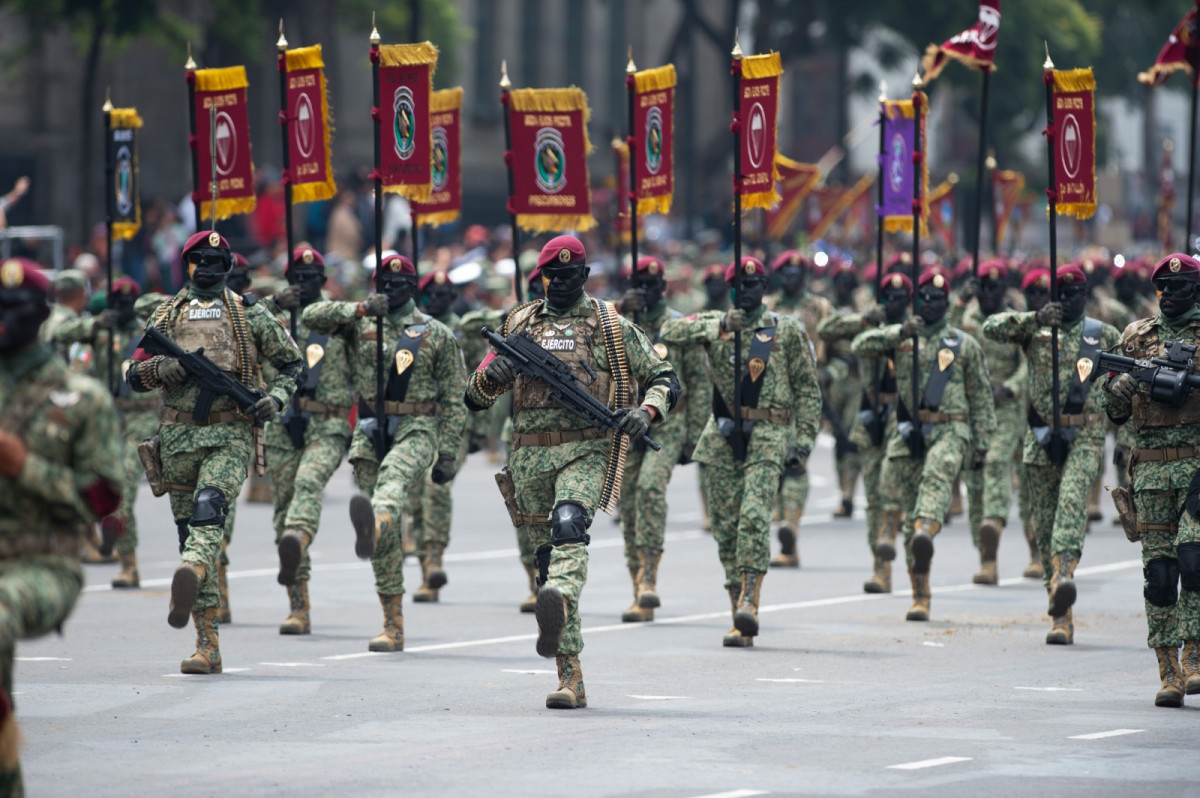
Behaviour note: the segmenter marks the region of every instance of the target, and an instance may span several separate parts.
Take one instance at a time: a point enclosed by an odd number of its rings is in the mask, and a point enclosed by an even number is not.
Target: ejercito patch
[[[576,347],[576,342],[574,338],[542,338],[541,347],[548,351],[574,351]]]

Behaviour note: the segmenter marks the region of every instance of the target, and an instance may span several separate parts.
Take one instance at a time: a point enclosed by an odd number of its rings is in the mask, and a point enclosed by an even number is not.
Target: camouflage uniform
[[[1087,307],[1087,314],[1113,327],[1120,333],[1131,323],[1139,318],[1131,308],[1103,287],[1099,287],[1090,295]],[[1108,421],[1108,434],[1112,437],[1114,446],[1113,462],[1116,466],[1118,486],[1129,487],[1127,463],[1129,452],[1133,445],[1134,434],[1130,425],[1118,425]],[[1101,505],[1103,466],[1094,481],[1087,498],[1088,520],[1098,520],[1102,518]],[[1147,315],[1157,315],[1156,307]],[[1116,516],[1113,523],[1120,524],[1120,519]]]

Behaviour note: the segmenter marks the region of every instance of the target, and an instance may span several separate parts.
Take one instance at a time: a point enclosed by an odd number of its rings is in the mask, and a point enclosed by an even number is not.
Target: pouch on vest
[[[1085,317],[1082,331],[1077,363],[1087,362],[1087,371],[1076,369],[1079,379],[1071,381],[1066,401],[1060,412],[1073,415],[1083,411],[1092,380],[1086,379],[1096,361],[1100,348],[1102,332],[1101,323],[1096,319]],[[1058,436],[1034,408],[1031,402],[1029,407],[1028,420],[1036,441],[1045,452],[1052,465],[1061,466],[1066,460],[1075,436],[1074,427],[1060,427]]]
[[[1109,490],[1127,539],[1131,542],[1139,542],[1143,534],[1138,529],[1136,511],[1131,490],[1126,487],[1109,488]]]
[[[155,497],[160,497],[168,492],[164,479],[162,466],[160,437],[156,435],[142,441],[137,447],[137,452],[146,474],[148,483]]]
[[[376,432],[379,427],[379,421],[374,415],[374,407],[363,401],[359,402],[359,417],[358,426],[369,441],[374,441]],[[387,415],[384,429],[385,453],[390,450],[396,435],[401,417],[397,415]],[[382,458],[376,451],[376,455],[382,463]]]

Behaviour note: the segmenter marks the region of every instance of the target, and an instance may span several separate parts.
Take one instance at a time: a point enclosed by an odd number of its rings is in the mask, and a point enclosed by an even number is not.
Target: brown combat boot
[[[422,580],[421,584],[413,594],[413,599],[414,603],[425,603],[436,602],[438,599],[437,591],[430,588],[428,581],[429,570],[427,557],[422,557],[419,561],[422,576]]]
[[[1162,683],[1155,699],[1155,706],[1162,707],[1182,707],[1184,700],[1184,689],[1178,649],[1172,646],[1154,648],[1158,660],[1159,668],[1159,673]]]
[[[952,486],[951,495],[951,502],[947,513],[948,517],[956,517],[964,514],[965,508],[962,492],[961,472],[955,479]]]
[[[883,525],[879,532],[874,552],[877,558],[889,562],[893,561],[896,556],[896,542],[901,523],[901,510],[884,510],[882,513]]]
[[[363,495],[357,495],[351,498],[349,506],[350,518],[356,535],[355,544],[355,554],[361,559],[369,558],[374,554],[376,542],[382,534],[389,530],[392,523],[391,513],[383,511],[376,515],[369,499]]]
[[[1060,552],[1052,555],[1052,566],[1053,570],[1050,581],[1050,592],[1048,614],[1052,617],[1058,617],[1064,615],[1075,603],[1077,592],[1072,578],[1079,559],[1079,554],[1075,552]]]
[[[136,554],[132,552],[124,553],[119,551],[118,558],[122,571],[111,581],[111,586],[116,589],[135,588],[141,587],[137,564]]]
[[[202,564],[187,562],[183,562],[175,571],[172,581],[168,620],[169,625],[175,628],[184,628],[192,612],[198,594],[199,586],[206,576],[206,569]]]
[[[538,591],[535,612],[538,628],[538,635],[535,647],[538,654],[543,657],[548,658],[556,656],[561,634],[565,626],[568,614],[567,600],[559,588],[546,583]]]
[[[642,567],[629,567],[629,572],[632,580],[634,597],[631,607],[622,613],[621,621],[631,623],[644,622],[653,620],[654,609],[643,609],[640,605],[641,573]]]
[[[1191,695],[1200,694],[1200,640],[1184,640],[1181,660],[1182,670],[1182,677],[1184,681],[1186,694]]]
[[[389,595],[379,594],[384,617],[383,631],[369,641],[369,651],[378,652],[394,652],[403,651],[404,643],[404,634],[402,610],[402,600],[403,594]]]
[[[218,582],[220,602],[219,615],[220,622],[226,624],[231,623],[231,611],[229,587],[228,581],[227,566],[223,557],[218,557]]]
[[[219,612],[218,608],[209,608],[204,610],[193,612],[192,616],[197,633],[196,650],[189,658],[182,660],[180,668],[183,674],[213,674],[222,672],[222,663],[219,649],[218,620]]]
[[[741,577],[741,593],[736,612],[734,614],[734,626],[745,637],[753,637],[758,635],[759,631],[758,613],[761,587],[765,574],[743,571]]]
[[[443,567],[443,560],[444,544],[436,542],[427,542],[425,556],[421,558],[421,565],[423,581],[421,586],[414,594],[414,602],[437,602],[439,598],[438,591],[449,582]]]
[[[1046,636],[1045,642],[1050,645],[1073,645],[1073,634],[1074,630],[1072,609],[1068,608],[1063,616],[1052,617],[1052,626]]]
[[[308,533],[288,528],[281,537],[277,549],[280,565],[277,581],[280,585],[287,587],[296,584],[298,577],[298,573],[304,554],[311,542],[311,537]]]
[[[548,694],[546,698],[546,708],[565,709],[585,708],[587,703],[580,662],[577,656],[560,654],[555,656],[560,681],[558,689]]]
[[[797,546],[797,536],[793,527],[786,525],[778,527],[777,535],[780,545],[780,553],[769,561],[769,567],[800,568]]]
[[[1031,522],[1024,523],[1023,531],[1030,551],[1030,563],[1024,570],[1022,575],[1026,578],[1039,579],[1043,578],[1043,571],[1039,549],[1036,538],[1035,532]]]
[[[735,624],[733,628],[723,637],[723,647],[753,647],[753,637],[743,635],[738,629]],[[738,608],[741,594],[741,584],[727,587],[731,605],[731,612],[735,619]]]
[[[979,533],[981,568],[973,577],[973,583],[984,585],[998,585],[997,559],[999,542],[1004,524],[1003,520],[998,518],[987,518],[981,524]]]
[[[643,609],[652,610],[662,605],[656,589],[657,574],[662,552],[647,548],[640,551],[639,556],[641,563],[640,574],[638,580],[638,595],[637,604]]]
[[[81,537],[80,561],[85,564],[102,564],[115,563],[118,559],[112,555],[104,556],[99,550],[99,545],[95,538],[95,534],[94,529],[89,528],[87,532]]]
[[[843,498],[840,507],[832,513],[832,517],[835,519],[852,519],[853,515],[853,498]]]
[[[99,553],[105,557],[112,556],[117,540],[126,533],[125,520],[114,515],[109,515],[100,520],[100,542],[98,548]]]
[[[910,568],[909,574],[912,587],[913,603],[906,615],[906,621],[928,621],[930,616],[931,595],[928,571],[920,575]]]
[[[290,614],[280,626],[278,631],[282,635],[303,635],[311,633],[311,609],[307,587],[307,580],[301,580],[287,587],[290,606]]]
[[[891,580],[891,574],[892,568],[891,563],[876,556],[875,561],[875,570],[873,576],[864,582],[863,587],[864,592],[869,593],[890,593],[892,589]]]
[[[942,528],[941,522],[935,520],[923,518],[917,518],[914,522],[914,535],[911,542],[911,548],[913,561],[912,571],[917,574],[928,574],[934,552],[933,540]]]
[[[532,563],[522,563],[527,575],[529,586],[530,594],[526,599],[522,601],[519,607],[521,613],[535,613],[537,598],[537,586],[536,582],[537,572],[536,565]]]

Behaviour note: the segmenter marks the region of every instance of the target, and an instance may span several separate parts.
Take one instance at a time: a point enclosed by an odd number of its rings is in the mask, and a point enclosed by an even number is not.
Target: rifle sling
[[[411,353],[412,359],[409,365],[401,372],[397,373],[394,364],[389,370],[389,377],[385,391],[385,398],[390,401],[403,402],[406,397],[408,387],[415,369],[418,352],[428,330],[427,320],[420,323],[406,326],[403,332],[398,338],[395,352],[393,356],[394,362],[398,362],[395,358],[402,351],[406,350]]]

